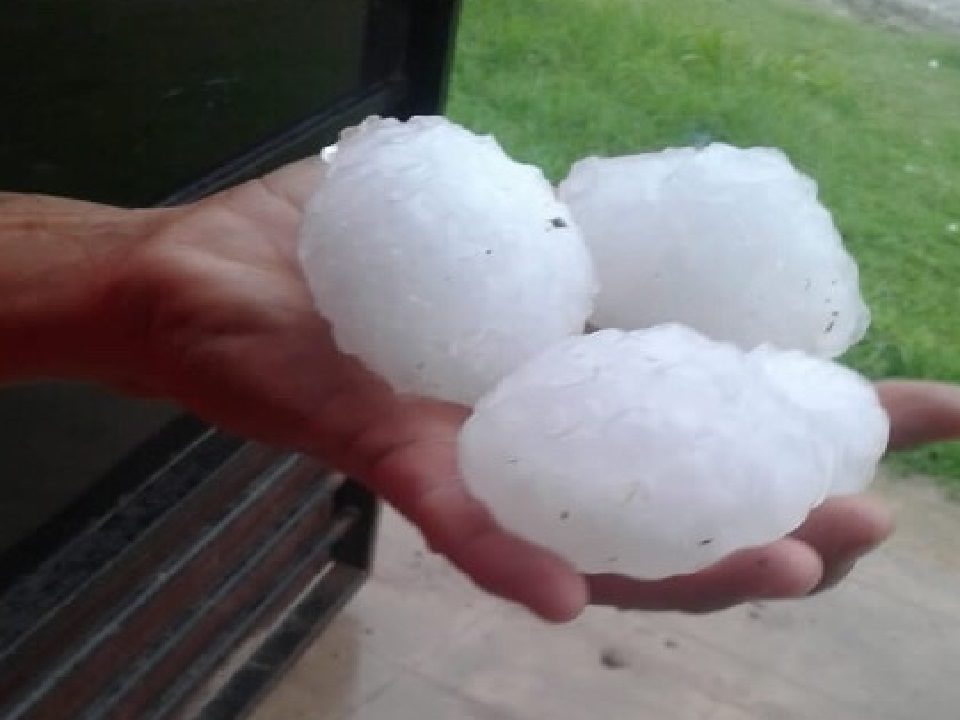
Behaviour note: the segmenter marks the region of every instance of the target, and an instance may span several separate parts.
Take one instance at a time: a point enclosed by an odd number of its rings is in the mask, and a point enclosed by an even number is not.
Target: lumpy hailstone
[[[589,253],[567,207],[556,199],[554,191],[538,169],[512,161],[491,137],[480,137],[440,117],[419,117],[406,122],[375,117],[344,133],[334,151],[325,151],[320,183],[307,208],[300,241],[300,259],[317,305],[331,322],[338,347],[360,359],[400,391],[470,404],[518,365],[556,341],[583,330],[597,287]]]
[[[488,504],[498,521],[511,531],[559,553],[585,572],[618,572],[637,577],[657,578],[697,571],[736,550],[773,541],[793,531],[826,496],[868,483],[886,443],[887,421],[875,395],[863,379],[824,360],[762,348],[748,354],[729,344],[714,342],[682,326],[670,325],[629,333],[613,329],[563,341],[521,367],[480,402],[460,434],[460,467],[472,493]]]
[[[797,171],[781,151],[763,148],[742,149],[715,143],[703,149],[688,148],[617,158],[592,158],[577,162],[557,192],[570,206],[593,253],[601,285],[593,321],[598,327],[643,328],[666,322],[681,322],[715,339],[732,342],[747,350],[763,343],[800,350],[823,357],[836,357],[862,338],[869,323],[869,314],[859,294],[857,265],[845,250],[829,212],[818,202],[816,182]]]

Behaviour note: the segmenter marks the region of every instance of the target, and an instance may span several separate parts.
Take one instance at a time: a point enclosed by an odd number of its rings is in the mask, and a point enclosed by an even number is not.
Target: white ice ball
[[[557,192],[570,206],[592,252],[601,284],[593,321],[598,327],[643,328],[666,322],[684,323],[717,340],[733,342],[746,350],[765,343],[801,350],[823,357],[836,357],[862,338],[869,324],[869,313],[859,293],[857,266],[845,249],[830,214],[818,200],[816,182],[797,171],[780,150],[762,148],[742,149],[715,143],[703,149],[686,148],[620,158],[592,158],[577,162]]]
[[[837,363],[825,362],[796,351],[784,352],[766,346],[757,349],[750,354],[771,383],[809,414],[820,433],[842,439],[838,461],[835,466],[829,490],[829,495],[844,495],[862,492],[875,478],[878,460],[884,453],[888,443],[890,426],[889,417],[880,404],[873,385],[857,373]]]
[[[614,572],[642,578],[657,578],[696,571],[739,549],[764,544],[789,534],[830,491],[838,471],[849,459],[876,467],[887,432],[875,422],[851,423],[859,411],[877,412],[877,398],[867,399],[856,375],[826,370],[827,361],[810,358],[806,369],[773,349],[752,355],[675,324],[641,331],[608,330],[560,342],[507,377],[479,402],[459,436],[459,466],[471,492],[487,504],[502,526],[569,559],[582,572]],[[829,381],[830,401],[825,403],[827,391],[806,386],[823,378]],[[821,400],[796,402],[808,390]],[[833,410],[841,420],[823,419]]]
[[[512,161],[491,137],[480,137],[440,117],[418,117],[406,122],[375,117],[344,133],[335,150],[324,152],[321,182],[307,207],[300,239],[300,260],[318,309],[330,320],[339,349],[356,356],[399,391],[470,404],[508,372],[550,344],[582,330],[591,310],[597,285],[589,253],[569,211],[538,169]]]

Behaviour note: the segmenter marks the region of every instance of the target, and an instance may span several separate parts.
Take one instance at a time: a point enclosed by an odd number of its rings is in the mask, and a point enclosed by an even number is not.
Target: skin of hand
[[[306,160],[190,205],[163,211],[127,211],[66,201],[65,212],[82,211],[111,224],[119,214],[136,213],[135,231],[109,232],[110,240],[77,254],[93,279],[83,291],[63,292],[78,308],[68,325],[82,329],[81,358],[65,361],[63,352],[0,363],[0,378],[23,375],[30,362],[57,376],[90,377],[129,392],[173,399],[214,424],[264,442],[314,455],[362,480],[419,528],[431,549],[445,556],[484,590],[521,604],[544,619],[558,622],[573,619],[590,603],[632,609],[708,612],[749,600],[800,597],[837,583],[862,556],[885,539],[893,527],[887,511],[874,500],[863,496],[832,499],[822,506],[790,537],[761,548],[742,551],[697,574],[658,581],[640,581],[613,575],[583,576],[561,558],[501,530],[484,506],[469,496],[456,468],[456,438],[468,411],[455,405],[395,395],[385,384],[335,348],[327,322],[315,310],[296,257],[297,234],[303,206],[314,183],[317,160]],[[891,383],[879,389],[894,423],[893,440],[913,443],[960,434],[960,391],[953,397],[944,385]],[[24,324],[0,319],[0,339]]]

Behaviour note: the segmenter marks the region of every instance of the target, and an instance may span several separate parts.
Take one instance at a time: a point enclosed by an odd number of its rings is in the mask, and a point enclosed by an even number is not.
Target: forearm
[[[132,248],[150,236],[165,220],[165,210],[128,210],[58,198],[0,193],[0,382],[43,377],[97,378],[124,353],[123,340],[111,327],[111,309],[103,297],[106,284]]]

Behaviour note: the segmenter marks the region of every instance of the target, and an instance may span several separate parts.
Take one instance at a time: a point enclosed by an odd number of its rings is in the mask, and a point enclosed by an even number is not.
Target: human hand
[[[104,306],[119,310],[121,332],[134,343],[136,363],[120,383],[141,392],[171,397],[213,423],[261,441],[313,454],[362,480],[416,525],[432,549],[442,554],[487,591],[522,604],[546,619],[560,621],[575,617],[589,602],[641,609],[713,610],[746,600],[802,596],[836,582],[859,557],[882,541],[891,530],[890,518],[874,501],[862,497],[831,500],[816,511],[793,536],[762,548],[743,551],[695,575],[645,583],[614,576],[583,577],[565,561],[500,529],[488,511],[468,494],[456,467],[456,436],[468,410],[453,405],[397,395],[353,359],[338,353],[325,320],[316,312],[296,259],[296,238],[301,212],[317,169],[315,161],[305,161],[176,211],[175,217],[118,261],[103,296]],[[910,433],[894,415],[895,432]]]

